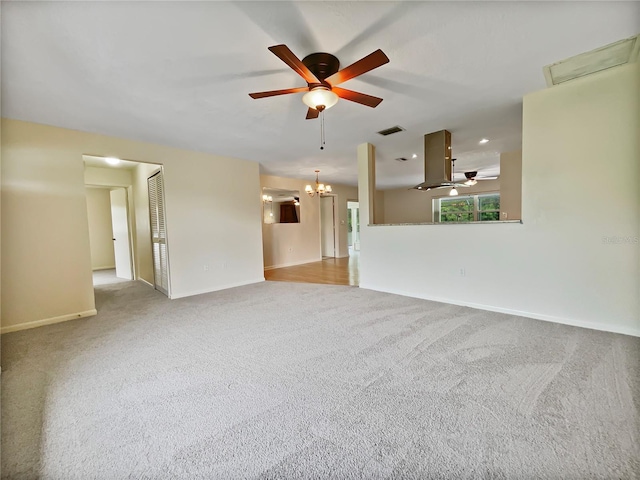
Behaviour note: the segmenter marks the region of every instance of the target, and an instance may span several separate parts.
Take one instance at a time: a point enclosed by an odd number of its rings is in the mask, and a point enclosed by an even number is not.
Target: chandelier
[[[331,185],[325,185],[319,182],[319,170],[315,170],[316,176],[315,187],[315,191],[311,185],[306,185],[305,190],[312,198],[316,193],[321,196],[332,192],[332,188]]]

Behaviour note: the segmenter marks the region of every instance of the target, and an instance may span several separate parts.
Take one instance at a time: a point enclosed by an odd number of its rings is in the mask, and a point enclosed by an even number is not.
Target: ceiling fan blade
[[[379,49],[325,79],[330,85],[337,85],[381,66],[389,62],[389,58]]]
[[[251,93],[248,95],[255,99],[288,94],[297,93],[310,90],[307,87],[298,87],[294,88],[279,90]]]
[[[319,114],[319,111],[315,109],[311,108],[309,108],[307,112],[306,119],[314,119],[318,118]]]
[[[335,93],[341,98],[364,105],[374,108],[384,100],[381,98],[345,89],[338,87],[333,87],[332,90]]]
[[[268,47],[268,49],[277,56],[297,73],[304,78],[307,83],[320,83],[320,81],[285,44]]]
[[[476,177],[476,180],[494,180],[500,178],[497,176],[490,176],[486,177],[482,176],[480,177]]]

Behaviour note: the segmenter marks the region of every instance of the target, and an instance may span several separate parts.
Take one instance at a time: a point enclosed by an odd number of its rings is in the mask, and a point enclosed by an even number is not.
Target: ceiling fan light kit
[[[335,105],[340,97],[341,98],[373,108],[382,102],[381,98],[337,87],[337,85],[368,72],[389,62],[388,57],[379,49],[341,70],[339,60],[333,55],[323,52],[313,53],[304,57],[302,62],[284,43],[267,48],[303,78],[307,83],[307,87],[301,87],[263,92],[249,93],[250,97],[255,99],[302,92],[307,91],[302,100],[309,108],[305,119],[314,119],[319,117],[321,113]],[[321,149],[324,149],[324,121],[321,125]]]
[[[302,97],[302,101],[310,108],[317,110],[321,112],[332,107],[337,103],[339,98],[338,95],[326,87],[317,87],[307,93]]]

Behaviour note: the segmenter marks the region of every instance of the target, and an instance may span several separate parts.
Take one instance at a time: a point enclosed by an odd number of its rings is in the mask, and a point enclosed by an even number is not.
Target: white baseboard
[[[137,280],[153,288],[155,288],[155,286],[153,284],[142,278],[138,278]]]
[[[96,315],[97,313],[96,309],[70,314],[39,320],[32,321],[0,328],[0,334],[3,334],[17,331],[39,327],[52,324],[59,323],[75,319]]]
[[[92,271],[109,270],[115,269],[115,265],[111,266],[104,266],[96,267],[92,268]]]
[[[482,310],[513,315],[572,326],[638,337],[640,337],[640,329],[629,327],[619,326],[596,322],[590,322],[538,313],[518,310],[468,302],[462,302],[446,298],[433,297],[394,289],[382,288],[377,286],[360,283],[360,288],[427,300],[474,308]]]
[[[306,260],[281,264],[263,267],[265,271],[270,270],[281,268],[289,267],[299,265],[310,263],[318,262],[322,261],[322,257],[319,258]]]
[[[236,287],[257,283],[263,282],[265,281],[264,277],[252,280],[223,285],[208,289],[204,289],[195,291],[172,294],[170,297],[172,300],[191,296],[204,294]]]

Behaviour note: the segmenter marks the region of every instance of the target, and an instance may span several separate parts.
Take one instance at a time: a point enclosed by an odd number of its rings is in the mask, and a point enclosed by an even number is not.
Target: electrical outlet
[[[204,266],[203,264],[203,271],[209,271],[209,266],[205,264]]]
[[[222,265],[222,269],[226,269],[227,267],[227,263],[225,260],[223,263],[222,261],[221,267]]]
[[[459,276],[464,276],[466,275],[466,271],[464,267],[460,267],[459,270]]]

